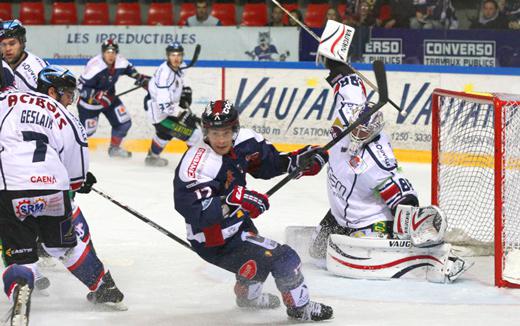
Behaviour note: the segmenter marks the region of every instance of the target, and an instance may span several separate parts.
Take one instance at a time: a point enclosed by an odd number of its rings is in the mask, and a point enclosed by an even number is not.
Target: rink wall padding
[[[311,63],[286,62],[201,61],[194,67],[189,69],[186,78],[193,90],[192,110],[199,115],[210,100],[225,98],[232,100],[240,112],[241,125],[257,131],[282,150],[292,150],[304,144],[325,144],[329,141],[328,130],[332,122],[333,92],[324,79],[328,71]],[[431,158],[431,92],[438,87],[458,91],[514,93],[519,92],[516,86],[520,84],[520,68],[481,68],[408,65],[387,65],[389,95],[392,100],[403,108],[404,116],[388,105],[383,108],[386,124],[384,129],[390,137],[398,159],[411,162],[429,162]],[[143,88],[125,95],[121,99],[132,117],[133,124],[123,146],[133,151],[147,151],[154,131],[143,108],[143,99],[146,94]],[[110,136],[110,127],[105,118],[101,117],[98,131],[89,142],[93,148],[105,148]],[[61,59],[48,61],[65,66],[78,75],[82,73],[86,59]],[[141,73],[152,75],[161,62],[160,60],[131,60]],[[117,93],[133,88],[133,80],[123,76],[117,84]],[[166,148],[166,152],[183,152],[186,147],[180,141],[173,141]],[[353,65],[371,80],[375,81],[370,64]],[[368,97],[376,102],[378,96],[367,87]]]

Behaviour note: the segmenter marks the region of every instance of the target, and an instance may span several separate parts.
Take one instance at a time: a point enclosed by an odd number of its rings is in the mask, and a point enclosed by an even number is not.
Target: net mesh
[[[488,101],[449,95],[441,95],[438,102],[439,117],[438,204],[445,212],[448,218],[447,241],[460,246],[476,248],[475,254],[492,254],[494,241],[494,222],[495,204],[499,204],[501,200],[495,201],[494,195],[495,151],[494,107],[491,96]],[[505,103],[501,108],[504,115],[503,140],[504,151],[503,160],[503,172],[504,182],[502,203],[503,207],[503,240],[504,256],[514,249],[520,249],[520,113],[520,97],[513,95],[495,95]]]

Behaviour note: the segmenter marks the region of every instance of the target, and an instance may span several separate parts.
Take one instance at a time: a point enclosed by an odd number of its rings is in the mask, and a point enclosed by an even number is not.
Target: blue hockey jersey
[[[224,217],[222,202],[233,189],[235,185],[246,186],[246,172],[256,178],[269,179],[286,172],[286,165],[276,149],[260,135],[248,129],[240,129],[233,148],[229,154],[223,156],[216,153],[209,145],[204,142],[190,148],[184,155],[175,172],[174,185],[174,200],[175,208],[185,219],[187,231],[187,238],[197,251],[205,247],[212,247],[222,245],[218,240],[224,239],[226,245],[233,241],[234,235],[240,235],[242,231],[256,231],[247,212],[241,217],[234,216]],[[216,240],[214,235],[218,235]]]

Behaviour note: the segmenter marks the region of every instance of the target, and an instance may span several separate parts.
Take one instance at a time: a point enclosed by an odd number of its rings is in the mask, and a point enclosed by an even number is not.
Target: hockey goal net
[[[471,248],[476,254],[494,254],[495,268],[495,285],[502,287],[520,287],[520,113],[520,95],[502,94],[476,94],[436,89],[432,95],[432,203],[439,206],[446,213],[448,220],[447,241],[455,245]]]

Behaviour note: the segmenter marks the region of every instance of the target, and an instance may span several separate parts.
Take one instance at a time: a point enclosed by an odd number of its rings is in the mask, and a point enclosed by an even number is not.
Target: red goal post
[[[504,94],[487,94],[458,92],[436,88],[432,94],[432,204],[437,205],[444,210],[448,218],[447,241],[459,246],[477,248],[474,252],[483,253],[486,248],[490,249],[490,254],[494,254],[495,285],[501,287],[520,287],[520,113],[520,95]]]

